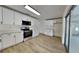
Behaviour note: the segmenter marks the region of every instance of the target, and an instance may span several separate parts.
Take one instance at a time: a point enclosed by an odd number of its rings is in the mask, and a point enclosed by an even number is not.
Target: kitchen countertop
[[[21,25],[12,25],[4,24],[0,24],[0,35],[13,33],[18,33],[22,32],[21,27]]]
[[[20,31],[16,30],[0,30],[0,36],[5,34],[16,33],[21,33],[23,31],[19,30]]]

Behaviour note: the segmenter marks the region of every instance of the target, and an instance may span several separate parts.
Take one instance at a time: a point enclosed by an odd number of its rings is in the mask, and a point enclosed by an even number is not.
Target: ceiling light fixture
[[[24,7],[37,15],[39,15],[41,14],[28,5],[27,5]]]

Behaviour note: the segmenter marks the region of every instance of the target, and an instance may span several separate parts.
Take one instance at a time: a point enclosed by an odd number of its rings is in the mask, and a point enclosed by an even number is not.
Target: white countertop
[[[12,25],[4,24],[0,24],[0,35],[5,34],[12,33],[23,32],[21,30],[21,26],[19,25]]]
[[[21,33],[23,31],[19,30],[0,30],[0,35],[12,33]]]

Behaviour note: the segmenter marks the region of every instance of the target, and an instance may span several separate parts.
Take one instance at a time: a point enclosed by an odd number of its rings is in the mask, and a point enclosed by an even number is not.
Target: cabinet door
[[[0,25],[2,21],[2,7],[0,7]]]
[[[27,21],[27,16],[22,14],[22,20]]]
[[[23,33],[18,33],[14,34],[16,35],[16,43],[19,43],[23,41]]]
[[[9,42],[10,46],[14,45],[15,43],[15,38],[13,33],[12,32],[9,36]]]
[[[15,44],[15,39],[13,35],[14,34],[5,34],[3,35],[2,36],[2,41],[3,49],[11,46]]]
[[[14,22],[14,11],[11,10],[6,8],[3,8],[3,24],[13,24]]]
[[[3,49],[9,47],[10,43],[9,45],[9,39],[10,39],[8,34],[4,34],[3,36],[2,34],[2,41]]]
[[[22,23],[22,14],[21,14],[17,12],[15,12],[15,24],[17,25],[21,25]]]
[[[32,17],[29,17],[28,15],[27,20],[27,21],[31,21]]]

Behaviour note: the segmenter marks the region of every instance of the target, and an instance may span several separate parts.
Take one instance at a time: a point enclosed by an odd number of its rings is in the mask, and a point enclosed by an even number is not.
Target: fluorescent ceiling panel
[[[37,15],[39,15],[41,14],[29,6],[27,5],[26,4],[25,8],[34,13]]]

